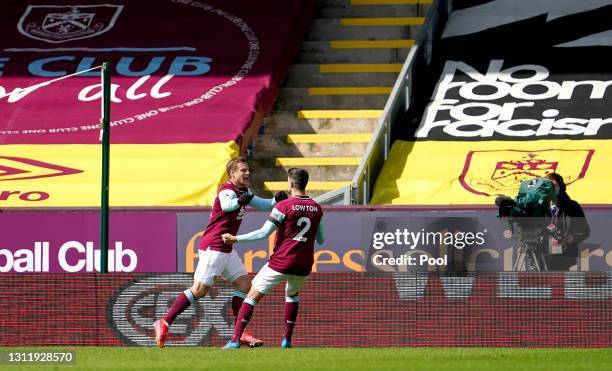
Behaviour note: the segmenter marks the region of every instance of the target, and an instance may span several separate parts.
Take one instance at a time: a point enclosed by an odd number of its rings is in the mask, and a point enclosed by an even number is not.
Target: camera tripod
[[[548,241],[548,232],[546,228],[546,223],[534,220],[530,217],[528,221],[514,219],[510,221],[513,233],[517,233],[519,246],[518,247],[518,255],[513,267],[513,271],[526,271],[535,272],[548,270],[545,257],[547,253]]]

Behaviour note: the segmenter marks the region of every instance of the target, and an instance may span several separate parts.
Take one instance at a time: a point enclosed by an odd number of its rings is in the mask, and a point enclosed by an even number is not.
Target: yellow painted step
[[[426,17],[370,17],[368,18],[342,18],[340,22],[342,26],[412,26],[423,25]]]
[[[397,63],[395,64],[321,64],[319,70],[320,68],[320,73],[400,73],[403,64]]]
[[[333,49],[352,49],[357,48],[361,49],[366,48],[409,48],[415,45],[415,39],[400,39],[398,40],[338,40],[330,41],[330,47]]]
[[[365,134],[291,134],[287,135],[287,143],[367,143],[370,141],[372,134],[367,133]]]
[[[321,181],[309,181],[307,187],[307,192],[310,190],[317,190],[330,191],[350,185],[352,183],[349,181],[327,181],[329,182]],[[278,182],[272,181],[264,182],[264,188],[269,191],[278,191],[287,189],[287,181],[282,181]]]
[[[384,110],[301,110],[297,112],[298,118],[305,119],[332,118],[379,118],[382,114]]]
[[[303,158],[297,157],[299,158],[277,158],[275,162],[276,166],[325,166],[341,165],[354,166],[358,166],[361,161],[361,157],[301,157]]]
[[[351,5],[406,5],[427,4],[431,4],[433,0],[351,0]]]
[[[392,87],[313,87],[308,89],[308,93],[310,96],[325,95],[379,95],[390,94],[392,90]]]

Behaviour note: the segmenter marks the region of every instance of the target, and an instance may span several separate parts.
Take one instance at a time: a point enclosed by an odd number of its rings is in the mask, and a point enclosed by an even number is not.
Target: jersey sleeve
[[[241,235],[236,236],[237,242],[248,242],[257,241],[269,237],[276,228],[276,225],[267,220],[261,228],[252,232]]]
[[[221,208],[224,212],[230,212],[236,210],[240,206],[238,203],[238,198],[236,194],[233,190],[227,189],[223,189],[225,190],[220,191],[218,195],[219,200]]]
[[[270,222],[277,226],[281,224],[285,218],[286,216],[284,205],[281,203],[282,204],[277,204],[272,210],[268,219]]]
[[[266,210],[271,210],[275,204],[276,203],[274,198],[268,199],[264,199],[257,196],[254,196],[250,202],[249,205],[259,210],[268,211]]]

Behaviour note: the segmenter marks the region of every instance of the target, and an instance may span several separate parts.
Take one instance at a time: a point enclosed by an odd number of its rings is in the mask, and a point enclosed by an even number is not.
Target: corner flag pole
[[[102,174],[101,197],[100,218],[101,216],[100,227],[100,246],[101,250],[100,259],[100,273],[108,273],[109,224],[109,176],[110,154],[110,80],[111,69],[110,63],[106,62],[102,66],[102,107],[101,130],[102,152]]]

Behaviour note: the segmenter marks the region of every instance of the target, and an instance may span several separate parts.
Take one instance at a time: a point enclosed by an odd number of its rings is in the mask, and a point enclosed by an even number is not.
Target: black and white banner
[[[495,0],[485,1],[467,0],[453,2],[454,8],[445,27],[439,47],[434,51],[434,64],[439,71],[435,88],[414,135],[415,139],[452,140],[528,140],[551,139],[612,139],[612,65],[606,56],[612,51],[612,0],[587,0],[577,1],[547,0]]]

